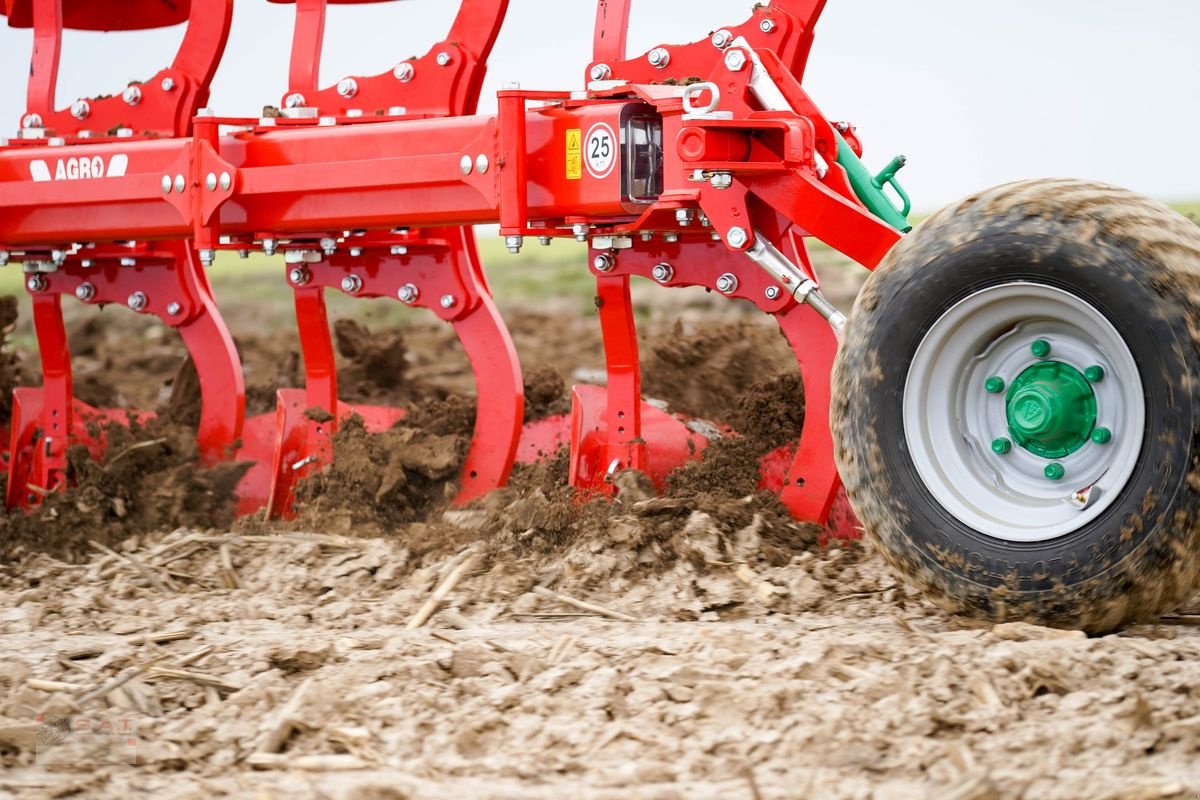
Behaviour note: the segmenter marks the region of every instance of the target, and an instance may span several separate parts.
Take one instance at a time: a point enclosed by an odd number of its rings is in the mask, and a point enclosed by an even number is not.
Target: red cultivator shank
[[[32,23],[55,57],[38,54],[22,136],[0,151],[0,247],[28,271],[46,379],[40,394],[19,389],[7,502],[25,506],[65,481],[64,446],[73,437],[85,441],[73,402],[58,297],[72,291],[87,302],[122,302],[180,328],[205,386],[201,449],[210,458],[234,456],[257,462],[241,487],[241,508],[290,514],[297,479],[331,459],[331,435],[345,414],[360,413],[374,429],[390,425],[403,411],[347,406],[339,401],[323,293],[326,288],[428,308],[455,327],[475,371],[480,406],[458,500],[471,499],[505,482],[522,441],[522,379],[510,338],[493,304],[469,225],[497,222],[510,250],[518,251],[528,236],[589,241],[609,376],[606,387],[576,387],[569,432],[547,421],[525,430],[522,459],[570,438],[572,485],[607,492],[613,472],[634,467],[658,480],[706,444],[679,419],[643,404],[629,281],[636,274],[665,286],[702,286],[752,303],[778,320],[804,375],[806,414],[803,435],[794,452],[774,454],[764,478],[798,517],[824,523],[839,488],[828,425],[829,376],[842,317],[821,297],[803,240],[814,235],[870,269],[900,239],[901,231],[874,214],[845,166],[861,148],[850,127],[830,124],[799,85],[823,0],[781,0],[755,8],[751,20],[689,45],[659,47],[633,59],[624,58],[629,3],[601,0],[586,92],[502,90],[496,116],[473,116],[487,58],[508,6],[504,0],[465,0],[449,35],[426,54],[374,77],[347,77],[324,89],[317,83],[326,0],[298,0],[290,79],[277,116],[251,120],[199,111],[228,27],[230,2],[193,0],[181,57],[131,104],[128,97],[95,101],[87,116],[51,108],[58,37],[63,23],[90,27],[96,20],[57,0],[9,1],[10,23]],[[241,370],[201,270],[217,250],[253,249],[283,254],[295,299],[306,381],[304,390],[280,390],[276,415],[244,422]],[[83,123],[121,105],[149,113],[153,96],[157,123],[135,124],[138,136],[86,137]],[[177,101],[193,99],[186,113],[158,98],[171,77]]]

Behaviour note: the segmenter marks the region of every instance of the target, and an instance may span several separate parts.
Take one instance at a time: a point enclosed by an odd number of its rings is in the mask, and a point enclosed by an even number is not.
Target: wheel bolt
[[[991,376],[985,380],[985,388],[988,393],[997,394],[1003,391],[1005,387],[1005,381],[1001,378],[997,376]]]
[[[1045,358],[1051,353],[1051,347],[1050,343],[1043,339],[1038,339],[1031,344],[1031,351],[1036,358]]]
[[[1084,371],[1084,376],[1087,381],[1091,383],[1096,383],[1102,381],[1105,376],[1105,370],[1099,365],[1088,366]]]
[[[993,452],[999,455],[1004,455],[1011,451],[1012,447],[1012,443],[1009,439],[1002,437],[993,440],[991,444],[991,448]]]
[[[1091,440],[1095,443],[1101,445],[1108,444],[1112,438],[1112,433],[1110,429],[1102,427],[1096,427],[1091,434]]]
[[[1043,473],[1047,479],[1055,481],[1061,480],[1065,475],[1065,470],[1061,464],[1057,463],[1051,463],[1044,468]]]

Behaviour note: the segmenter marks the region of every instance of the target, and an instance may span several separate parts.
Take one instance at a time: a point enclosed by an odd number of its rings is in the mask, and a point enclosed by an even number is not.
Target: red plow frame
[[[377,76],[350,76],[321,89],[318,74],[327,0],[298,0],[289,84],[276,113],[260,118],[219,117],[202,107],[230,27],[230,0],[195,0],[176,9],[190,25],[175,63],[133,92],[55,110],[54,86],[62,27],[148,28],[156,17],[125,13],[159,3],[73,3],[66,0],[7,0],[10,25],[33,25],[37,46],[21,133],[0,150],[0,251],[27,271],[45,378],[41,389],[18,389],[11,436],[8,504],[28,507],[68,482],[65,448],[73,440],[101,449],[85,422],[117,414],[87,409],[73,399],[60,296],[69,292],[88,303],[122,303],[180,329],[204,389],[199,448],[206,459],[237,458],[256,462],[241,486],[241,511],[265,505],[273,515],[291,514],[296,480],[330,461],[332,433],[347,414],[358,413],[376,430],[399,419],[400,409],[352,407],[339,402],[324,295],[326,288],[423,307],[453,325],[472,363],[479,397],[476,427],[456,499],[463,502],[505,483],[514,460],[570,442],[572,485],[607,493],[615,470],[638,468],[658,480],[705,445],[681,420],[643,403],[630,282],[635,274],[665,286],[699,286],[751,302],[777,320],[803,371],[806,412],[801,442],[768,458],[763,479],[799,518],[825,524],[840,486],[828,427],[829,379],[841,317],[822,297],[803,242],[812,235],[871,269],[898,240],[905,226],[884,218],[847,169],[862,151],[851,126],[829,122],[800,83],[823,0],[780,0],[756,7],[750,19],[694,44],[662,46],[626,59],[629,2],[598,2],[594,55],[584,91],[502,90],[497,115],[475,115],[486,64],[506,12],[506,0],[465,0],[449,34],[426,53]],[[576,386],[571,418],[523,425],[521,369],[479,262],[470,225],[495,222],[513,252],[529,237],[588,240],[609,373],[606,387]],[[303,390],[280,390],[276,414],[245,421],[241,367],[202,270],[218,252],[258,249],[284,255],[296,306],[306,384]]]

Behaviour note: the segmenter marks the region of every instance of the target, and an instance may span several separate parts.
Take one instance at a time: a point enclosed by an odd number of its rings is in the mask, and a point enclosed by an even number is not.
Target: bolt
[[[1056,462],[1048,465],[1044,468],[1043,473],[1047,479],[1055,481],[1061,480],[1065,475],[1065,468],[1060,464]]]
[[[0,267],[6,266],[9,261],[10,257],[10,253],[8,251],[0,250]]]
[[[203,267],[211,267],[215,259],[215,251],[211,249],[200,249],[198,252],[199,259]]]
[[[595,270],[602,273],[606,273],[612,270],[615,265],[614,259],[609,254],[597,254],[593,260],[593,266]]]
[[[670,264],[665,262],[657,264],[653,267],[651,273],[653,278],[658,282],[664,284],[668,283],[673,278],[673,269]]]
[[[1004,455],[1011,451],[1012,447],[1011,440],[1001,437],[993,440],[991,444],[991,448],[993,452],[999,455]]]
[[[304,107],[306,103],[304,95],[299,93],[295,93],[288,95],[285,99],[285,107],[290,109]]]
[[[1102,427],[1096,427],[1091,434],[1091,440],[1095,443],[1101,445],[1108,444],[1112,438],[1112,433],[1110,429]]]
[[[336,88],[339,95],[344,98],[352,98],[357,94],[358,90],[357,82],[354,78],[348,77],[339,81]]]
[[[738,72],[744,69],[747,63],[747,59],[744,51],[740,49],[730,49],[725,54],[724,59],[724,63],[727,69],[733,72]]]
[[[342,291],[349,294],[353,294],[359,292],[362,287],[362,279],[355,274],[350,274],[343,278],[340,284]]]
[[[187,187],[187,182],[185,178],[182,174],[176,174],[174,181],[174,187],[177,193],[183,194]]]
[[[390,247],[390,254],[396,256],[402,256],[407,254],[407,247],[402,245],[394,245]]]
[[[1103,380],[1105,376],[1105,371],[1103,367],[1098,365],[1088,366],[1084,371],[1084,376],[1087,381],[1091,383],[1097,383]]]
[[[677,223],[682,226],[687,226],[691,224],[696,213],[690,209],[681,209],[676,210],[675,214]]]
[[[653,231],[643,231],[640,233],[640,237],[643,242],[647,242],[652,241],[654,235]]]
[[[205,182],[205,186],[208,191],[212,192],[216,190],[218,183],[218,179],[216,173],[209,173],[206,177]]]
[[[541,246],[550,246],[552,242],[552,238],[549,236],[539,236],[538,241]]]
[[[843,121],[835,123],[835,127],[839,133],[846,133],[851,127],[849,123]]]
[[[182,308],[179,302],[172,302],[168,304],[166,311],[167,310],[168,315],[172,316],[176,316],[181,312]]]
[[[737,248],[744,247],[748,239],[746,229],[736,226],[731,228],[727,231],[726,238],[727,243],[732,247]]]
[[[460,159],[460,171],[464,176],[470,174],[473,166],[473,162],[470,155],[463,155]]]
[[[26,281],[27,289],[31,292],[39,292],[44,291],[47,287],[47,279],[42,275],[36,274],[30,276]]]
[[[129,308],[137,312],[143,311],[149,302],[147,296],[144,292],[136,291],[127,298],[127,304]]]
[[[767,18],[761,21],[759,26],[761,31],[765,33],[769,33],[773,32],[776,26],[775,22],[771,19]]]
[[[415,68],[412,63],[407,61],[399,64],[393,69],[393,74],[396,79],[404,83],[410,82],[415,75]]]
[[[678,234],[671,232],[666,232],[663,237],[665,242],[670,243],[674,243],[678,242],[679,238]]]
[[[398,299],[402,302],[410,305],[416,302],[419,297],[419,291],[417,286],[411,283],[406,283],[397,290]]]
[[[607,80],[611,75],[611,68],[606,64],[601,63],[593,65],[589,72],[590,79],[594,81],[600,81]]]
[[[289,282],[296,286],[304,286],[311,280],[311,273],[307,268],[301,267],[295,267],[289,271],[288,276]]]
[[[348,250],[351,257],[356,258],[361,257],[363,253],[363,248],[359,247],[352,247]]]
[[[336,240],[332,238],[322,238],[320,241],[320,246],[324,254],[324,255],[331,256],[336,252]]]
[[[447,309],[453,308],[457,302],[457,298],[451,294],[446,294],[441,297],[439,301],[442,308]]]
[[[123,101],[131,106],[135,106],[141,102],[142,98],[142,93],[140,87],[136,85],[132,85],[127,87],[122,94]]]
[[[506,248],[510,254],[518,254],[523,244],[523,236],[516,235],[514,236],[506,236],[505,239]]]
[[[89,282],[85,281],[79,284],[75,290],[75,296],[82,302],[89,302],[94,298],[96,291],[94,285]]]
[[[1003,391],[1005,387],[1005,382],[1000,376],[992,376],[987,378],[984,385],[985,389],[988,393],[997,394]]]
[[[173,91],[176,85],[174,79],[167,77],[162,80],[160,85],[163,91],[168,92]]]
[[[478,154],[475,164],[476,170],[479,174],[485,174],[488,170],[490,166],[490,162],[486,154]]]
[[[585,242],[587,239],[589,230],[589,226],[584,223],[575,223],[572,228],[575,239],[580,242]]]
[[[664,48],[658,47],[651,50],[647,55],[648,62],[653,66],[659,69],[666,68],[670,61],[670,53]]]
[[[249,249],[240,249],[237,251],[239,259],[248,259],[250,254]]]
[[[39,128],[43,127],[43,121],[40,115],[35,113],[25,115],[22,121],[22,127],[26,129]]]
[[[125,267],[135,267],[137,263],[136,258],[130,257],[124,257],[119,260],[120,266]]]
[[[781,293],[780,287],[772,285],[767,287],[765,291],[765,295],[768,300],[777,300]]]
[[[711,40],[712,45],[719,49],[723,49],[729,46],[734,38],[731,32],[725,29],[721,29],[713,33]]]
[[[229,191],[232,186],[232,176],[227,172],[222,172],[219,179],[219,185],[222,191]]]
[[[70,111],[73,117],[78,120],[85,120],[90,114],[90,105],[87,100],[81,99],[74,102],[71,107]]]
[[[730,188],[732,184],[732,174],[728,172],[719,172],[712,175],[709,180],[711,186],[715,189],[722,190]]]
[[[266,238],[262,240],[262,246],[264,254],[270,256],[274,255],[276,251],[276,241],[272,238]]]
[[[1031,344],[1031,351],[1034,356],[1038,358],[1045,358],[1051,353],[1051,347],[1050,343],[1042,339],[1038,339]]]
[[[436,56],[436,63],[442,67],[448,66],[451,62],[451,55],[449,52],[443,51]]]
[[[724,294],[732,294],[738,288],[738,280],[736,276],[731,273],[725,273],[716,279],[716,288]]]
[[[164,175],[161,181],[161,187],[164,194],[170,194],[173,187],[173,182],[170,175]]]

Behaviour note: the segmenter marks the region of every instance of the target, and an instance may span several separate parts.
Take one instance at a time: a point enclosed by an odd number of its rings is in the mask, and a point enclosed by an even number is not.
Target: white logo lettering
[[[109,177],[116,178],[126,175],[129,160],[127,154],[115,154],[106,164],[102,156],[98,156],[78,158],[74,157],[58,159],[52,174],[47,162],[41,159],[30,162],[30,171],[32,179],[36,182],[43,182],[65,180],[83,180]]]

